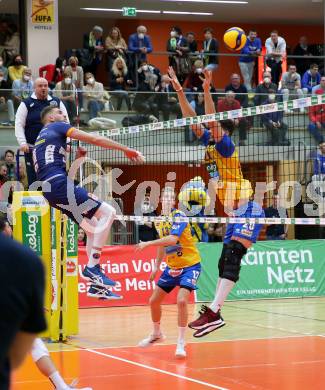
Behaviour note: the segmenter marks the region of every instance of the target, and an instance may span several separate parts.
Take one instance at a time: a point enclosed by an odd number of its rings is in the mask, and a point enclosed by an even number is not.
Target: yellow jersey
[[[174,235],[178,236],[178,241],[176,245],[167,247],[165,248],[166,258],[166,263],[170,268],[177,269],[189,267],[200,262],[201,258],[194,239],[191,232],[191,227],[189,223],[185,222],[156,222],[155,226],[160,238],[170,235]],[[187,216],[182,212],[176,209],[171,212],[170,217],[173,219],[179,216]]]

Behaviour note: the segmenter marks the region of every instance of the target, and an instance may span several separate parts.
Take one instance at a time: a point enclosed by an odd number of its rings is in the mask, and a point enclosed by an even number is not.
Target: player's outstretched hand
[[[167,71],[170,78],[170,80],[175,91],[181,90],[182,88],[182,87],[178,80],[174,70],[173,67],[169,66]]]
[[[143,163],[145,162],[145,158],[142,154],[142,153],[136,150],[129,148],[128,149],[124,151],[125,156],[132,161],[138,163]]]
[[[202,84],[203,89],[210,89],[210,87],[212,80],[212,72],[209,70],[205,69],[203,72],[205,79],[204,77],[203,86]]]

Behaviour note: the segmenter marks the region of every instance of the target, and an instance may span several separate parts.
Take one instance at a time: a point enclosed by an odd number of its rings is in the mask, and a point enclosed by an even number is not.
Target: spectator
[[[0,54],[0,73],[1,71],[3,76],[2,76],[4,81],[7,82],[8,80],[8,68],[4,65],[4,61],[2,56]]]
[[[39,68],[39,77],[43,77],[47,80],[50,87],[50,88],[54,88],[57,83],[63,80],[63,73],[65,66],[65,60],[59,57],[58,57],[55,64],[48,64],[43,66]]]
[[[103,84],[99,82],[95,81],[95,77],[92,73],[88,72],[85,76],[86,84],[83,89],[84,93],[84,102],[85,106],[89,111],[89,118],[90,120],[98,116],[98,112],[104,109],[104,91]]]
[[[169,39],[167,42],[167,51],[173,54],[169,56],[169,65],[173,67],[175,71],[178,78],[182,84],[185,80],[190,71],[190,62],[188,58],[189,47],[188,46],[187,41],[185,37],[183,37],[181,29],[177,26],[174,26],[171,30]]]
[[[219,225],[221,224],[214,223],[216,224],[213,223],[209,224],[207,231],[208,237],[208,242],[222,242],[222,226]]]
[[[219,45],[217,40],[213,37],[213,29],[207,27],[204,31],[204,36],[205,40],[203,42],[203,55],[205,68],[212,71],[216,70],[218,66],[219,61],[218,58]]]
[[[85,70],[92,73],[96,76],[97,69],[98,65],[102,62],[103,55],[105,48],[104,49],[103,32],[103,28],[96,25],[89,34],[85,34],[83,40],[83,48],[88,49],[92,59],[91,63],[87,66]]]
[[[20,47],[20,35],[17,28],[16,24],[12,22],[8,24],[8,27],[5,42],[4,42],[2,47],[3,47],[6,58],[7,63],[11,62],[14,57],[19,53]]]
[[[264,72],[263,75],[263,82],[258,85],[255,92],[254,103],[256,106],[262,104],[268,99],[268,95],[270,90],[275,91],[278,89],[277,85],[273,83],[271,77],[271,73],[269,72]]]
[[[120,31],[118,27],[113,27],[110,31],[105,41],[105,47],[107,51],[108,67],[108,71],[110,72],[112,68],[113,63],[117,57],[122,57],[125,62],[126,62],[127,58],[127,46],[125,41],[122,36]]]
[[[128,110],[131,111],[131,104],[128,92],[126,90],[128,86],[132,85],[132,81],[129,76],[128,70],[125,62],[122,57],[117,57],[114,61],[112,66],[110,87],[112,91],[116,91],[113,96],[116,96],[117,100],[117,111],[121,110],[123,99],[126,102]]]
[[[266,231],[266,240],[285,240],[287,236],[288,226],[283,224],[279,224],[277,225],[273,224],[267,226]],[[273,205],[265,209],[265,218],[284,218],[288,217],[287,211],[282,207],[280,206],[279,201],[279,195],[273,195]]]
[[[198,52],[198,45],[196,40],[195,39],[195,34],[192,32],[188,32],[186,35],[187,45],[188,43],[189,53],[192,54],[197,54]]]
[[[160,87],[158,88],[157,93],[155,97],[155,102],[158,107],[158,110],[162,112],[163,116],[163,120],[165,121],[169,120],[171,113],[176,114],[177,118],[181,118],[181,111],[180,106],[177,99],[176,94],[171,84],[170,85],[170,80],[168,75],[163,75],[161,79]]]
[[[78,231],[78,247],[86,247],[87,237],[85,231],[81,228],[79,228]]]
[[[57,83],[55,87],[54,94],[57,98],[61,100],[65,106],[72,123],[76,121],[77,119],[76,95],[76,89],[72,81],[72,73],[69,69],[65,69],[63,75],[63,80]]]
[[[9,121],[9,125],[13,125],[15,118],[13,99],[10,99],[10,86],[8,82],[4,80],[4,74],[2,70],[0,70],[0,112],[7,110],[8,112],[8,117],[7,121]]]
[[[12,64],[14,65],[9,66],[8,70],[8,74],[11,81],[12,83],[14,80],[18,80],[22,79],[23,72],[26,67],[23,63],[22,56],[18,54],[15,56],[14,56]]]
[[[71,56],[68,61],[69,65],[64,68],[72,72],[72,80],[78,92],[78,99],[79,107],[82,108],[83,106],[83,96],[82,92],[84,85],[84,72],[82,67],[78,65],[78,58],[74,56]]]
[[[141,25],[137,27],[137,32],[129,36],[128,43],[128,49],[131,53],[130,58],[131,63],[129,67],[129,73],[130,71],[133,79],[135,79],[136,71],[138,68],[140,61],[147,59],[147,54],[151,53],[153,49],[151,41],[150,36],[147,35],[147,28]]]
[[[22,183],[24,190],[28,190],[28,182],[26,168],[25,163],[21,162],[19,164],[19,174],[18,181]]]
[[[156,121],[159,117],[159,113],[158,106],[156,102],[157,98],[156,92],[150,93],[146,93],[139,88],[138,89],[133,102],[133,109],[139,113],[139,114],[147,116],[151,116],[151,120]]]
[[[10,385],[10,371],[19,367],[30,350],[33,342],[37,334],[46,330],[46,323],[44,315],[44,294],[45,290],[44,271],[42,263],[33,251],[0,233],[1,269],[1,275],[2,279],[0,297],[0,309],[2,314],[0,320],[1,335],[0,362],[0,389],[9,389]],[[15,278],[12,278],[13,273],[15,274]]]
[[[12,94],[15,108],[16,107],[18,107],[22,100],[26,99],[32,95],[33,91],[32,70],[29,68],[25,68],[22,73],[22,77],[23,78],[14,80],[13,84],[12,85]]]
[[[325,127],[325,104],[322,104],[318,105],[309,107],[309,116],[310,122],[308,126],[308,130],[318,143],[324,142],[324,138],[321,132]],[[315,94],[322,94],[322,90],[318,90]]]
[[[312,93],[313,95],[316,94],[317,91],[320,90],[322,91],[322,94],[325,94],[325,76],[322,76],[320,80],[320,83],[314,87],[312,89]]]
[[[283,96],[283,101],[288,101],[289,97],[294,99],[297,98],[301,98],[304,96],[301,87],[301,78],[299,73],[297,73],[296,69],[296,65],[289,65],[288,71],[283,74],[282,76],[282,80],[281,84]],[[305,112],[303,108],[301,108],[301,112]]]
[[[57,97],[52,97],[48,94],[49,90],[47,80],[42,78],[36,78],[34,85],[34,93],[28,98],[22,101],[18,108],[16,115],[15,128],[15,134],[21,151],[25,152],[25,159],[28,181],[30,186],[36,179],[32,156],[32,151],[30,147],[34,146],[37,137],[40,131],[43,127],[40,117],[41,111],[46,107],[50,105],[59,107],[66,116],[68,121],[68,115],[64,104]]]
[[[286,42],[283,38],[278,35],[278,31],[273,30],[270,37],[266,40],[265,44],[266,48],[266,63],[271,69],[271,73],[272,81],[278,85],[279,83],[282,71],[282,62],[286,55]]]
[[[306,94],[311,94],[312,92],[313,87],[317,86],[320,82],[321,76],[318,70],[319,69],[317,64],[311,64],[310,69],[305,72],[303,76],[301,84],[302,84],[303,92]]]
[[[249,32],[245,45],[241,51],[242,56],[239,59],[239,65],[244,81],[245,86],[248,91],[252,91],[252,82],[256,60],[256,57],[260,55],[262,47],[261,39],[257,37],[257,31],[252,29]]]
[[[6,163],[2,162],[0,165],[0,189],[3,185],[3,184],[7,182],[8,180],[8,169]]]
[[[150,64],[145,60],[144,60],[140,62],[140,66],[138,69],[138,81],[140,89],[144,91],[154,91],[160,81],[161,77],[159,69]]]
[[[235,94],[235,99],[239,101],[240,105],[245,108],[248,107],[248,98],[247,94],[248,92],[246,86],[243,84],[241,84],[241,80],[239,74],[233,73],[231,76],[230,80],[230,84],[225,87],[225,92],[229,91],[233,91]]]
[[[299,73],[302,78],[304,74],[309,68],[311,63],[311,59],[307,57],[313,56],[309,48],[308,41],[306,36],[301,36],[298,45],[294,48],[293,55],[296,56],[303,56],[307,58],[296,58],[295,61],[298,73]]]
[[[194,100],[191,101],[190,104],[198,116],[205,115],[205,111],[204,94],[202,93],[198,93],[197,95],[196,93]]]
[[[157,239],[158,235],[153,222],[143,222],[138,224],[139,241],[145,242]],[[141,214],[148,217],[152,216],[153,217],[157,216],[157,214],[154,208],[150,202],[150,192],[146,192],[144,199],[141,205]]]
[[[248,126],[246,118],[237,118],[233,119],[224,120],[220,121],[221,125],[225,130],[229,132],[230,136],[231,136],[234,130],[237,129],[239,130],[239,145],[243,147],[246,143],[247,133],[247,128]],[[225,98],[218,100],[217,111],[221,112],[233,110],[237,110],[241,108],[240,102],[235,99],[235,93],[230,90],[226,93]]]
[[[0,233],[7,237],[12,238],[12,229],[8,220],[5,218],[1,216],[0,217]]]
[[[17,180],[16,179],[16,169],[15,158],[15,154],[13,150],[8,149],[8,150],[5,151],[4,158],[4,164],[6,165],[7,169],[7,177],[9,181]]]
[[[313,168],[313,180],[323,181],[325,177],[325,142],[321,141],[319,144],[319,149],[314,157]]]
[[[273,112],[267,113],[261,116],[262,123],[268,131],[268,136],[269,138],[268,145],[277,146],[289,146],[290,142],[286,136],[288,128],[287,124],[283,123],[283,111],[277,111]],[[262,103],[267,104],[276,103],[276,95],[275,90],[270,89],[267,100]]]
[[[200,91],[204,91],[203,90],[202,86],[204,79],[203,71],[204,65],[202,60],[199,59],[194,62],[193,68],[189,74],[185,84],[187,88],[194,92]],[[193,99],[191,95],[189,101]]]

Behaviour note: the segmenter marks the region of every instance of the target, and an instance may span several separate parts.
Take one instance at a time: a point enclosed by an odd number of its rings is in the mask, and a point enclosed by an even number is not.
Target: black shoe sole
[[[212,327],[214,326],[209,326],[204,329],[198,330],[193,334],[193,337],[198,338],[205,336],[216,330],[221,328],[227,324],[224,322],[218,326]],[[207,330],[205,333],[204,330]],[[210,329],[211,328],[213,329]],[[201,333],[203,334],[200,334]]]

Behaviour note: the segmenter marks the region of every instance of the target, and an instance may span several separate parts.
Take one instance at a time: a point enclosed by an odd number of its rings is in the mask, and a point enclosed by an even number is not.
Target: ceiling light
[[[159,1],[170,2],[191,2],[208,3],[212,3],[229,4],[248,4],[248,1],[234,0],[195,0],[161,0]]]
[[[112,12],[122,12],[122,9],[108,8],[80,8],[82,10],[91,11],[95,11]],[[145,10],[137,9],[136,12],[139,13],[148,13],[159,14],[162,12],[159,10]]]
[[[163,14],[171,14],[188,15],[204,15],[206,16],[213,15],[213,13],[207,12],[195,12],[179,11],[162,11]]]

